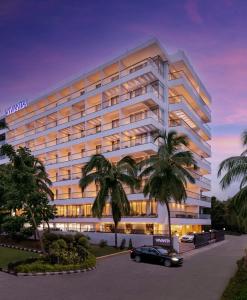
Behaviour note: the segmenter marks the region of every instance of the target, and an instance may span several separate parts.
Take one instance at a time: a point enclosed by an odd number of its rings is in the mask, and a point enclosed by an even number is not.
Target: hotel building
[[[174,130],[189,137],[189,148],[193,153],[199,168],[191,171],[194,175],[196,183],[187,185],[187,200],[182,204],[171,203],[171,216],[172,230],[181,234],[190,231],[200,231],[204,225],[211,225],[210,215],[205,214],[205,209],[211,207],[210,198],[203,194],[210,190],[210,181],[206,176],[212,171],[208,159],[212,153],[208,142],[211,138],[211,133],[207,123],[211,122],[211,97],[183,52],[179,51],[169,55],[157,40],[152,40],[124,54],[43,94],[38,98],[7,110],[4,117],[10,129],[0,130],[0,143],[9,143],[15,147],[24,146],[30,148],[33,154],[44,162],[46,169],[53,184],[52,189],[55,196],[54,203],[57,208],[57,217],[51,221],[51,226],[64,230],[93,231],[112,231],[113,225],[109,204],[105,208],[102,219],[93,218],[91,210],[98,188],[93,184],[82,193],[78,185],[83,166],[93,154],[101,153],[114,162],[126,155],[130,155],[138,161],[155,153],[158,146],[153,140],[153,132],[157,130]],[[164,232],[167,227],[167,214],[165,208],[156,202],[147,200],[140,190],[125,189],[131,204],[131,214],[122,218],[119,228],[123,232],[155,234]],[[1,157],[0,163],[6,163],[8,159]]]

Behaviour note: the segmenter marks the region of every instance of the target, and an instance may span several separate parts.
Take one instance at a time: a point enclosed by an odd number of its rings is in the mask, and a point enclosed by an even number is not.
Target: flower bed
[[[40,257],[30,258],[12,263],[9,263],[7,272],[14,274],[21,275],[26,275],[28,274],[33,275],[38,274],[38,275],[63,273],[78,273],[82,271],[94,269],[96,264],[96,259],[94,255],[90,252],[91,248],[88,238],[82,235],[83,234],[78,234],[73,236],[69,235],[64,235],[51,233],[47,233],[43,235],[43,240],[45,247],[46,253]]]
[[[89,270],[94,269],[96,264],[96,257],[90,254],[85,261],[80,264],[52,264],[47,261],[44,259],[29,259],[25,261],[15,262],[17,263],[10,263],[8,266],[8,272],[11,273],[19,275],[24,273],[27,274],[40,273],[44,274],[45,273],[49,273],[68,271],[69,271],[70,274],[72,271],[78,271]]]

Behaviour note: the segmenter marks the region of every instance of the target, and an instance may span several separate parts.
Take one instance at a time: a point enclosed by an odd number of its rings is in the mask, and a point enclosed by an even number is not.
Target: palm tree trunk
[[[117,243],[117,229],[118,223],[114,223],[114,228],[115,242],[115,248],[119,247],[118,246]]]
[[[169,233],[170,245],[171,246],[169,247],[171,252],[173,249],[172,240],[171,225],[171,221],[170,212],[169,203],[166,204],[168,216],[168,227]]]
[[[47,226],[48,232],[50,232],[50,228],[49,221],[46,222]]]
[[[42,238],[41,238],[38,228],[34,215],[30,207],[28,207],[28,209],[30,213],[33,224],[35,230],[35,234],[37,237],[40,243],[40,247],[43,254],[47,253],[45,251],[45,250]]]

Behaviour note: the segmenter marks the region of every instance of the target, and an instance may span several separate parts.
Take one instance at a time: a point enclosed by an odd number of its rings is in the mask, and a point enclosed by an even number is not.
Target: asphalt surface
[[[229,279],[234,273],[236,269],[236,260],[243,256],[243,251],[247,246],[247,235],[238,237],[227,237],[226,241],[202,248],[193,253],[184,254],[184,266],[177,268],[168,268],[161,266],[134,262],[129,259],[129,255],[125,254],[103,259],[98,262],[96,270],[80,274],[39,276],[35,277],[18,277],[0,272],[0,299],[3,300],[72,300],[72,299],[93,300],[97,299],[104,300],[130,300],[134,299],[149,300],[175,300],[179,299],[188,300],[219,300],[222,293]]]

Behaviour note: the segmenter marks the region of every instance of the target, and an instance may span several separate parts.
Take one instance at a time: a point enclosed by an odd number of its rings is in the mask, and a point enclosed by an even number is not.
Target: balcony
[[[46,167],[55,164],[67,162],[74,162],[79,160],[85,158],[88,160],[92,155],[98,154],[102,154],[107,155],[105,154],[109,153],[122,150],[126,150],[129,148],[138,147],[134,150],[136,151],[145,151],[145,147],[142,147],[145,146],[152,145],[152,147],[153,151],[157,151],[157,145],[155,144],[151,135],[148,135],[144,138],[139,138],[123,141],[113,145],[103,146],[101,148],[97,149],[93,149],[82,151],[68,155],[57,157],[49,158],[45,160]],[[138,148],[141,146],[142,146],[139,150]]]
[[[38,144],[38,142],[34,145],[30,144],[25,146],[29,147],[33,151],[41,150],[43,149],[48,150],[48,148],[66,143],[72,142],[72,144],[76,144],[78,142],[83,138],[89,137],[94,134],[95,136],[94,138],[98,137],[102,137],[106,135],[116,134],[125,131],[144,126],[150,126],[150,129],[154,130],[157,129],[157,124],[160,124],[159,129],[161,129],[163,120],[158,116],[150,110],[151,111],[144,111],[141,113],[135,114],[122,119],[119,119],[117,123],[110,122],[104,124],[100,123],[92,128],[72,134],[68,134],[63,137],[61,137]]]
[[[125,68],[119,72],[110,75],[106,77],[99,81],[93,82],[81,89],[74,90],[73,92],[63,97],[57,98],[53,101],[50,101],[49,104],[43,105],[38,108],[39,112],[47,112],[54,108],[61,107],[64,103],[68,103],[75,99],[80,98],[86,98],[91,91],[98,90],[114,82],[115,86],[119,84],[121,79],[128,76],[139,72],[143,69],[149,66],[159,75],[163,76],[162,71],[156,63],[156,58],[149,57],[132,65]],[[29,106],[29,112],[22,116],[19,116],[16,121],[11,121],[11,125],[15,125],[15,126],[23,121],[27,122],[38,112],[36,107],[31,110]],[[35,116],[37,117],[40,116],[40,113]]]
[[[207,142],[203,140],[201,136],[184,121],[185,120],[179,119],[175,119],[177,120],[170,120],[170,125],[169,123],[170,128],[173,128],[180,127],[176,130],[180,133],[183,133],[187,135],[191,141],[197,145],[201,149],[206,153],[209,155],[211,154],[211,147]]]
[[[199,116],[197,112],[193,109],[191,105],[183,96],[179,95],[180,96],[175,96],[169,97],[169,111],[173,111],[174,112],[178,111],[182,111],[187,117],[193,121],[198,128],[204,132],[208,138],[211,138],[211,131],[209,126],[205,123],[203,121]]]
[[[209,219],[212,217],[208,214],[201,214],[192,212],[180,211],[171,211],[170,214],[171,214],[171,218],[175,218],[190,219]]]
[[[68,116],[53,120],[47,122],[47,123],[35,128],[29,128],[21,134],[8,138],[8,142],[16,144],[21,140],[27,137],[31,138],[34,135],[40,133],[44,136],[46,130],[54,129],[54,131],[58,131],[58,127],[61,128],[61,124],[63,128],[68,128],[68,123],[73,121],[73,126],[81,122],[83,117],[88,116],[98,111],[100,116],[107,108],[112,107],[118,108],[117,106],[127,101],[131,100],[131,104],[138,103],[138,101],[143,101],[142,96],[152,97],[153,99],[157,99],[163,102],[163,96],[164,98],[163,92],[159,89],[160,83],[156,81],[150,84],[139,87],[137,89],[131,90],[126,93],[109,98],[105,99],[102,103],[89,107],[81,111],[72,114]],[[74,122],[74,121],[78,120],[78,122]]]
[[[197,200],[204,201],[206,202],[211,203],[211,197],[206,196],[204,195],[189,191],[186,191],[187,195],[187,198],[191,198]]]
[[[195,87],[193,83],[186,74],[182,71],[178,71],[169,74],[169,88],[173,90],[174,89],[178,93],[182,95],[185,94],[187,99],[187,95],[189,100],[194,102],[198,108],[200,114],[207,122],[211,120],[211,111],[207,104],[204,101],[201,96],[197,87]]]

